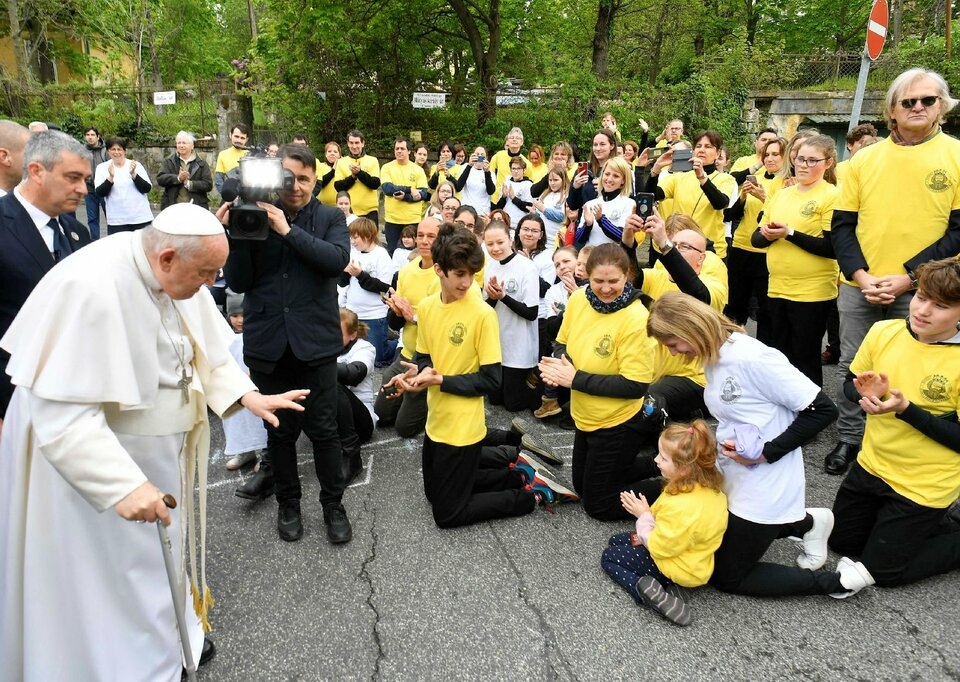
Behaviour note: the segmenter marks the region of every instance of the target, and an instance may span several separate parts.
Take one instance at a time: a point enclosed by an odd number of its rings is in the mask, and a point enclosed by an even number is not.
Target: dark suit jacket
[[[27,298],[41,278],[54,266],[55,262],[33,220],[12,192],[0,199],[0,338],[5,333]],[[71,216],[61,215],[59,219],[67,237],[75,248],[79,248],[91,242],[88,229]],[[13,389],[6,371],[9,355],[4,351],[0,351],[0,416],[5,414]]]
[[[255,360],[274,362],[280,359],[289,345],[295,356],[305,362],[334,358],[343,350],[336,286],[340,275],[349,260],[350,244],[344,216],[338,209],[323,205],[314,198],[291,222],[291,231],[283,238],[271,230],[266,241],[230,240],[230,251],[224,272],[228,286],[237,293],[244,293],[244,356]]]

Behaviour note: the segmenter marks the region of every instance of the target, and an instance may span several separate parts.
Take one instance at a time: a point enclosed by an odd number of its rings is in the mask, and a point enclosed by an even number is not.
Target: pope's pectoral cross
[[[183,405],[189,404],[189,399],[190,385],[191,381],[186,372],[186,368],[182,368],[181,377],[177,383],[178,386],[182,392]]]

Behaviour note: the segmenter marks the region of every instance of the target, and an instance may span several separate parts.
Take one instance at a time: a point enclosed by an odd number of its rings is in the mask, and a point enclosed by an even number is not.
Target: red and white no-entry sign
[[[875,0],[872,7],[869,17],[867,31],[866,50],[868,55],[871,60],[876,60],[879,56],[884,45],[889,21],[887,0]]]

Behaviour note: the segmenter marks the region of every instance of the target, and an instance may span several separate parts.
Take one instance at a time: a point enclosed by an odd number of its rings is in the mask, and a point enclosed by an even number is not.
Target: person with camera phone
[[[672,210],[664,214],[681,213],[688,215],[700,226],[704,233],[714,244],[717,254],[723,259],[726,253],[725,228],[723,214],[736,190],[736,183],[731,175],[716,170],[716,161],[723,144],[722,138],[715,130],[705,130],[695,137],[690,171],[677,172],[677,149],[662,154],[653,165],[645,191],[654,193],[658,201],[673,199]],[[673,164],[672,173],[662,179],[658,177],[665,164]]]
[[[267,454],[259,472],[236,491],[238,496],[255,499],[265,498],[275,491],[279,507],[278,532],[285,541],[298,541],[304,533],[300,513],[301,486],[297,469],[296,443],[301,431],[311,439],[317,475],[321,485],[320,500],[330,542],[348,543],[353,533],[342,502],[344,479],[340,442],[337,433],[337,358],[343,347],[336,288],[338,279],[349,259],[350,243],[343,212],[320,203],[313,195],[316,178],[316,158],[306,146],[286,145],[281,148],[282,180],[275,201],[259,200],[255,206],[264,212],[268,230],[263,239],[250,239],[233,226],[233,206],[225,203],[216,213],[221,222],[230,225],[231,250],[224,269],[228,284],[236,293],[244,293],[245,334],[244,358],[254,382],[264,394],[281,393],[292,388],[310,388],[303,412],[283,413],[277,426],[268,428]]]
[[[478,146],[470,156],[469,161],[462,169],[454,184],[457,191],[461,193],[462,205],[471,206],[481,215],[489,214],[491,207],[491,198],[496,192],[496,188],[486,150],[483,146]]]

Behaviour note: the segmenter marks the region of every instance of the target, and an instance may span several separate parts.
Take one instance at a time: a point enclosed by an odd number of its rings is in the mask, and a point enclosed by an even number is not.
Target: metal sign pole
[[[872,61],[865,49],[862,56],[856,91],[854,97],[848,130],[848,132],[858,125],[870,67]]]

